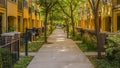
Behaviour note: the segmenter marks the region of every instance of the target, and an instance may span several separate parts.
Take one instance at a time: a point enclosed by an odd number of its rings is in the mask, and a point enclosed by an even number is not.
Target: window
[[[11,0],[12,2],[16,2],[16,0]]]
[[[111,1],[113,0],[102,0],[104,5],[105,4],[112,2]]]
[[[117,4],[120,4],[120,0],[117,0]]]

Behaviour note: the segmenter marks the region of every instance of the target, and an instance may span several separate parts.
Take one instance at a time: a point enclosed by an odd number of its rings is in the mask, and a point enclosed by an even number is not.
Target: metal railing
[[[6,0],[0,0],[0,5],[1,7],[5,7],[5,4]]]
[[[9,50],[11,59],[12,65],[16,63],[19,59],[19,40],[17,39],[13,41],[9,43],[7,43],[5,44],[0,46],[0,48],[7,48]]]
[[[1,46],[5,44],[5,40],[4,37],[0,37],[0,46]]]

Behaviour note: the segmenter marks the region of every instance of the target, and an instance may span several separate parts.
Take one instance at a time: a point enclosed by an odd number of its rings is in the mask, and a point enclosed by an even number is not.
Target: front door
[[[106,21],[105,24],[106,22],[105,30],[109,32],[111,32],[111,17],[106,17]]]
[[[18,30],[20,33],[20,16],[18,16]]]
[[[117,29],[119,32],[120,28],[120,16],[117,16]]]

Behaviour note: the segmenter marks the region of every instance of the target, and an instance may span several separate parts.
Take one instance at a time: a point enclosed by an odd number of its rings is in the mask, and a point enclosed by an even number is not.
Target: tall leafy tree
[[[42,10],[46,11],[44,12],[45,14],[44,27],[44,35],[45,39],[44,42],[47,43],[47,25],[48,19],[48,15],[53,7],[57,4],[58,0],[39,0],[40,8],[42,8]]]
[[[100,43],[101,45],[100,38],[101,40],[100,34],[100,30],[99,19],[98,15],[100,6],[100,1],[102,0],[88,0],[91,6],[92,12],[94,16],[94,20],[95,28],[96,35],[98,48],[98,58],[101,58],[101,54],[100,47],[101,49]]]
[[[57,23],[58,22],[62,22],[64,19],[64,15],[62,11],[61,11],[59,6],[55,5],[51,10],[51,12],[49,14],[50,23],[51,33],[54,25],[53,26],[53,22],[57,21],[55,22]]]
[[[59,0],[59,3],[58,4],[63,12],[67,17],[68,19],[69,17],[71,19],[71,23],[73,32],[73,36],[75,36],[75,18],[74,20],[75,16],[74,18],[75,14],[75,10],[78,8],[79,4],[79,1],[81,0]]]

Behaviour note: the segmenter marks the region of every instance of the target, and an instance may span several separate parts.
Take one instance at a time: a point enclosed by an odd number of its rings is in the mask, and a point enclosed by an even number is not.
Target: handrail
[[[11,42],[4,45],[0,46],[0,48],[4,48],[5,47],[18,41],[20,40],[18,39],[16,40],[15,40]]]

